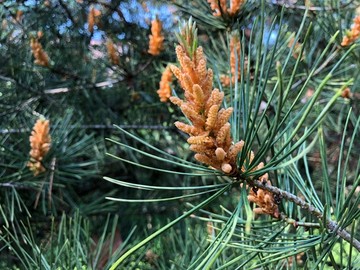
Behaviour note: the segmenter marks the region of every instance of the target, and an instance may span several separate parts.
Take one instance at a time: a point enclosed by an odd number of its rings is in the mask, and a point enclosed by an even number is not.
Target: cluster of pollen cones
[[[51,138],[49,134],[49,120],[38,119],[33,128],[30,138],[30,144],[31,148],[30,153],[30,160],[27,165],[31,171],[33,171],[35,176],[45,171],[45,169],[42,164],[42,161],[44,157],[48,152],[50,150]]]
[[[244,144],[242,140],[234,143],[231,134],[231,127],[229,120],[233,112],[233,107],[222,108],[222,104],[224,97],[224,93],[213,87],[213,71],[207,68],[207,62],[202,47],[192,47],[192,37],[184,37],[182,39],[190,44],[181,44],[176,47],[176,53],[180,66],[170,65],[170,69],[178,80],[184,92],[184,98],[174,97],[170,97],[170,101],[179,107],[190,123],[188,124],[179,121],[175,122],[176,127],[190,136],[187,141],[190,145],[190,149],[195,152],[195,159],[215,169],[223,172],[228,175],[237,175],[246,169],[237,167],[237,156],[242,151]],[[265,190],[258,190],[252,189],[248,197],[249,201],[256,203],[259,208],[255,208],[255,213],[262,214],[269,214],[275,217],[279,217],[279,211],[274,199],[273,194]],[[271,185],[267,174],[260,177],[266,184]],[[247,159],[251,163],[255,154],[251,151]],[[262,168],[264,164],[260,163],[252,170],[256,171]]]
[[[240,11],[241,7],[245,2],[245,0],[231,0],[230,2],[230,6],[228,9],[227,4],[227,0],[209,0],[207,1],[210,5],[210,7],[213,11],[213,15],[217,17],[219,17],[223,14],[225,14],[231,17],[234,16]]]
[[[39,39],[32,38],[30,42],[30,45],[33,55],[35,59],[34,63],[38,65],[48,67],[49,65],[49,58],[47,54],[43,49],[42,46],[38,40]]]
[[[177,97],[170,97],[171,102],[179,106],[184,114],[190,121],[192,125],[186,124],[179,121],[175,123],[176,127],[189,135],[188,142],[192,151],[196,152],[195,157],[197,160],[225,173],[230,174],[235,172],[236,168],[236,157],[244,145],[243,140],[234,144],[231,136],[229,119],[233,111],[231,107],[226,109],[220,108],[225,94],[217,89],[212,89],[213,73],[211,69],[207,69],[206,62],[202,47],[198,47],[192,56],[188,55],[183,46],[179,45],[176,48],[177,57],[180,63],[180,69],[172,64],[170,67],[175,76],[179,81],[184,91],[184,100]]]
[[[350,31],[347,32],[346,36],[344,36],[341,45],[344,46],[348,46],[355,42],[359,37],[360,35],[360,16],[358,16],[354,18],[353,22],[354,22],[353,26]]]
[[[163,48],[164,37],[162,33],[162,24],[160,20],[156,18],[156,19],[151,22],[151,34],[149,37],[149,46],[148,53],[154,56],[159,55]]]

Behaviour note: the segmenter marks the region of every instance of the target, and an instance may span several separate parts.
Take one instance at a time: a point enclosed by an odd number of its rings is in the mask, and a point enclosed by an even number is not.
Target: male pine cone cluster
[[[223,14],[225,14],[231,17],[236,15],[240,10],[241,6],[245,3],[245,0],[231,0],[230,2],[230,6],[231,7],[227,8],[227,0],[209,0],[207,1],[210,5],[210,7],[213,11],[213,15],[217,17],[219,17]]]
[[[231,84],[235,84],[236,80],[240,82],[241,76],[241,65],[239,59],[240,59],[241,47],[240,41],[238,35],[232,35],[230,41],[230,67],[231,77],[227,75],[222,75],[220,76],[220,80],[223,86],[227,87]],[[243,66],[246,66],[247,62],[246,58],[245,60],[245,65]]]
[[[159,55],[160,53],[163,49],[163,45],[164,37],[162,33],[162,25],[161,21],[157,18],[151,22],[151,35],[149,35],[149,46],[148,53],[154,56]]]
[[[180,68],[170,64],[170,69],[178,80],[184,92],[184,99],[172,96],[169,100],[180,108],[191,124],[186,124],[180,121],[174,122],[177,128],[190,135],[187,141],[190,145],[190,149],[195,152],[195,159],[229,175],[235,175],[239,173],[237,162],[237,157],[244,145],[244,140],[234,143],[231,136],[231,128],[229,120],[233,111],[231,107],[225,109],[220,107],[224,98],[224,93],[213,87],[213,71],[206,66],[207,62],[202,47],[196,47],[196,32],[190,27],[183,30],[181,39],[183,44],[176,46],[176,52],[177,58],[180,64]],[[273,194],[265,190],[256,190],[252,189],[248,197],[249,201],[257,204],[258,208],[254,209],[255,213],[262,214],[268,214],[278,218],[279,216],[279,210],[274,198]],[[260,177],[266,184],[271,185],[271,183],[268,179],[268,173]],[[254,158],[254,153],[251,151],[247,160],[250,164]],[[253,169],[255,171],[260,169],[264,166],[262,162]],[[239,170],[246,171],[245,166]]]
[[[348,46],[355,42],[360,36],[360,16],[356,16],[353,21],[354,23],[351,29],[351,30],[346,33],[346,36],[344,36],[341,45],[344,46]]]
[[[94,26],[98,24],[100,20],[101,12],[100,10],[96,9],[93,7],[91,7],[88,16],[88,31],[91,33],[95,32],[94,31]]]
[[[157,91],[158,94],[161,102],[167,102],[171,95],[171,88],[170,83],[171,83],[173,78],[172,73],[169,67],[166,67],[162,74],[160,83],[159,84],[159,88]]]
[[[217,89],[212,90],[213,73],[211,69],[207,69],[206,62],[202,47],[198,47],[192,56],[188,55],[183,46],[179,45],[176,48],[176,53],[180,64],[180,68],[173,65],[170,66],[171,70],[179,81],[184,91],[184,101],[176,97],[170,97],[171,102],[179,106],[184,114],[190,121],[193,125],[189,125],[179,121],[175,123],[176,127],[191,136],[187,140],[190,145],[190,149],[195,152],[195,159],[225,173],[230,174],[236,172],[236,158],[244,144],[243,140],[234,144],[231,136],[229,119],[233,111],[231,107],[226,109],[220,108],[225,94]]]
[[[27,164],[28,168],[34,173],[34,177],[35,176],[45,171],[45,169],[42,164],[43,159],[50,149],[51,139],[49,132],[50,127],[49,126],[49,120],[42,119],[38,119],[33,128],[30,138],[30,144],[31,148],[30,153],[30,160]]]
[[[32,38],[30,41],[30,45],[33,55],[35,59],[34,62],[35,64],[47,67],[49,66],[49,58],[47,54],[43,49],[42,46],[38,40],[39,39]]]
[[[254,187],[252,188],[251,188],[248,196],[247,197],[250,202],[255,203],[258,207],[254,208],[253,211],[256,214],[267,214],[271,215],[276,218],[280,218],[280,213],[276,202],[272,193],[266,190],[260,189]],[[260,181],[265,185],[271,186],[271,182],[268,178],[268,174],[266,173],[259,178]],[[259,170],[263,168],[264,165],[261,161],[254,170]],[[250,157],[251,160],[254,157]]]
[[[119,60],[119,55],[117,50],[113,42],[110,38],[108,38],[106,44],[106,45],[108,56],[112,65],[119,65],[120,61]]]

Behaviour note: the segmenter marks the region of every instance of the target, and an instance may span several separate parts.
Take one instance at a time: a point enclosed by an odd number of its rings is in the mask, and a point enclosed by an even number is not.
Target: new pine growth
[[[49,125],[49,120],[42,119],[38,119],[34,126],[29,139],[31,148],[30,153],[30,161],[26,164],[35,176],[45,171],[45,169],[42,164],[43,159],[50,149],[51,141],[51,137],[49,133],[50,128]]]
[[[163,49],[163,45],[164,37],[162,33],[162,25],[161,21],[157,18],[151,22],[151,35],[149,35],[149,46],[148,53],[154,56],[159,55],[160,53]]]
[[[195,152],[195,159],[215,169],[223,172],[229,175],[237,175],[246,170],[244,167],[239,170],[237,166],[237,156],[242,151],[244,144],[244,140],[234,143],[231,134],[231,127],[229,120],[233,112],[232,106],[226,109],[220,107],[224,98],[224,93],[213,87],[213,71],[206,66],[207,61],[201,46],[193,48],[192,44],[197,44],[196,39],[196,32],[193,25],[182,31],[180,40],[184,41],[180,45],[176,46],[176,53],[180,68],[174,65],[170,65],[170,69],[178,80],[184,92],[184,100],[177,97],[170,97],[171,102],[180,107],[184,115],[190,120],[191,124],[186,124],[180,121],[175,122],[176,127],[190,136],[187,141],[190,145],[190,149]],[[254,211],[259,214],[269,214],[275,217],[279,217],[279,210],[271,192],[262,190],[257,193],[250,193],[248,199],[259,206]],[[267,174],[260,177],[268,184],[271,185]],[[263,168],[264,164],[261,163],[253,169],[255,171]],[[251,151],[249,156],[250,164],[255,154]]]

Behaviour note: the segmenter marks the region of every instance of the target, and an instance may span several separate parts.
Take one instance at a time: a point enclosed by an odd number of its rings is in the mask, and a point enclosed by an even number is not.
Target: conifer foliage
[[[157,1],[146,0],[100,1],[96,0],[10,1],[0,3],[1,26],[0,31],[0,269],[319,269],[357,269],[360,264],[360,145],[358,141],[360,122],[359,109],[360,87],[359,4],[355,1],[265,1],[245,0]]]
[[[154,13],[147,12],[146,1],[1,1],[0,8],[1,23],[0,30],[0,149],[0,269],[58,269],[98,269],[107,268],[125,246],[128,237],[134,236],[132,222],[119,222],[119,209],[115,203],[106,200],[105,196],[121,196],[120,192],[102,180],[103,175],[122,175],[126,177],[141,177],[123,167],[108,170],[104,162],[106,149],[118,149],[105,141],[105,137],[111,137],[114,132],[113,124],[117,124],[143,132],[149,127],[156,131],[166,120],[167,107],[156,108],[159,102],[156,90],[160,78],[157,74],[166,66],[162,63],[171,61],[170,53],[163,51],[155,57],[147,52],[151,30],[151,20],[158,18],[164,25],[161,31],[162,36],[173,26],[166,4],[157,2],[147,3]],[[162,41],[162,46],[166,46],[169,39]],[[139,217],[141,213],[128,209]]]

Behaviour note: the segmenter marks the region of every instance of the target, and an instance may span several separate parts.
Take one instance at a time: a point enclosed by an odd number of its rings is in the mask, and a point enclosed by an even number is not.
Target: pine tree
[[[99,269],[111,264],[111,256],[124,249],[127,238],[133,235],[133,222],[122,218],[120,223],[118,218],[135,213],[135,219],[141,220],[141,212],[133,209],[119,208],[117,203],[106,200],[105,196],[127,196],[127,191],[117,189],[101,179],[103,175],[137,179],[140,175],[106,158],[106,151],[120,152],[119,148],[104,139],[113,137],[116,132],[112,124],[116,124],[139,133],[158,134],[160,130],[168,131],[168,107],[162,106],[157,93],[161,73],[173,56],[163,49],[155,56],[149,53],[149,35],[153,35],[150,22],[157,20],[164,25],[155,35],[163,35],[160,45],[164,48],[173,42],[167,33],[174,23],[168,14],[167,5],[158,2],[132,1],[2,1],[0,8],[1,19],[0,80],[1,131],[0,230],[1,267],[19,267],[23,269],[56,268],[72,269],[77,268]]]
[[[207,244],[198,240],[198,250],[192,249],[193,242],[187,241],[175,249],[184,259],[177,262],[175,254],[168,255],[177,267],[188,269],[288,269],[343,268],[356,269],[359,264],[359,165],[357,136],[359,126],[357,85],[358,57],[356,3],[317,2],[293,3],[254,1],[214,1],[200,2],[176,2],[184,17],[191,16],[197,24],[191,20],[182,24],[179,31],[176,52],[178,64],[169,66],[177,80],[176,95],[169,99],[178,106],[185,117],[174,123],[176,127],[188,135],[187,140],[194,157],[191,161],[154,148],[145,153],[135,149],[133,151],[184,168],[180,170],[175,167],[165,172],[173,174],[187,174],[204,180],[200,185],[194,181],[166,187],[183,193],[182,198],[198,197],[197,203],[190,203],[187,211],[152,234],[123,254],[110,269],[115,269],[126,262],[128,258],[189,216],[203,223],[203,232],[208,228]],[[136,188],[146,187],[105,178],[121,186]],[[144,163],[121,157],[117,159],[142,167]],[[195,224],[188,234],[196,234],[193,239],[200,239]],[[146,141],[124,131],[129,136],[146,145]],[[149,189],[164,190],[164,186],[145,186]],[[159,258],[159,265],[170,268],[169,264]],[[157,201],[138,198],[138,202]],[[169,243],[160,240],[166,250]],[[160,167],[146,167],[151,170],[160,170]],[[178,195],[166,199],[179,200]],[[170,236],[176,239],[174,231],[170,231]],[[186,192],[192,186],[193,193]],[[351,27],[350,18],[355,18]]]
[[[269,1],[215,0],[158,2],[154,1],[5,1],[0,8],[2,19],[1,35],[0,102],[2,110],[1,147],[0,247],[2,267],[28,269],[51,268],[79,269],[357,269],[360,264],[360,212],[359,115],[359,22],[357,1]]]

